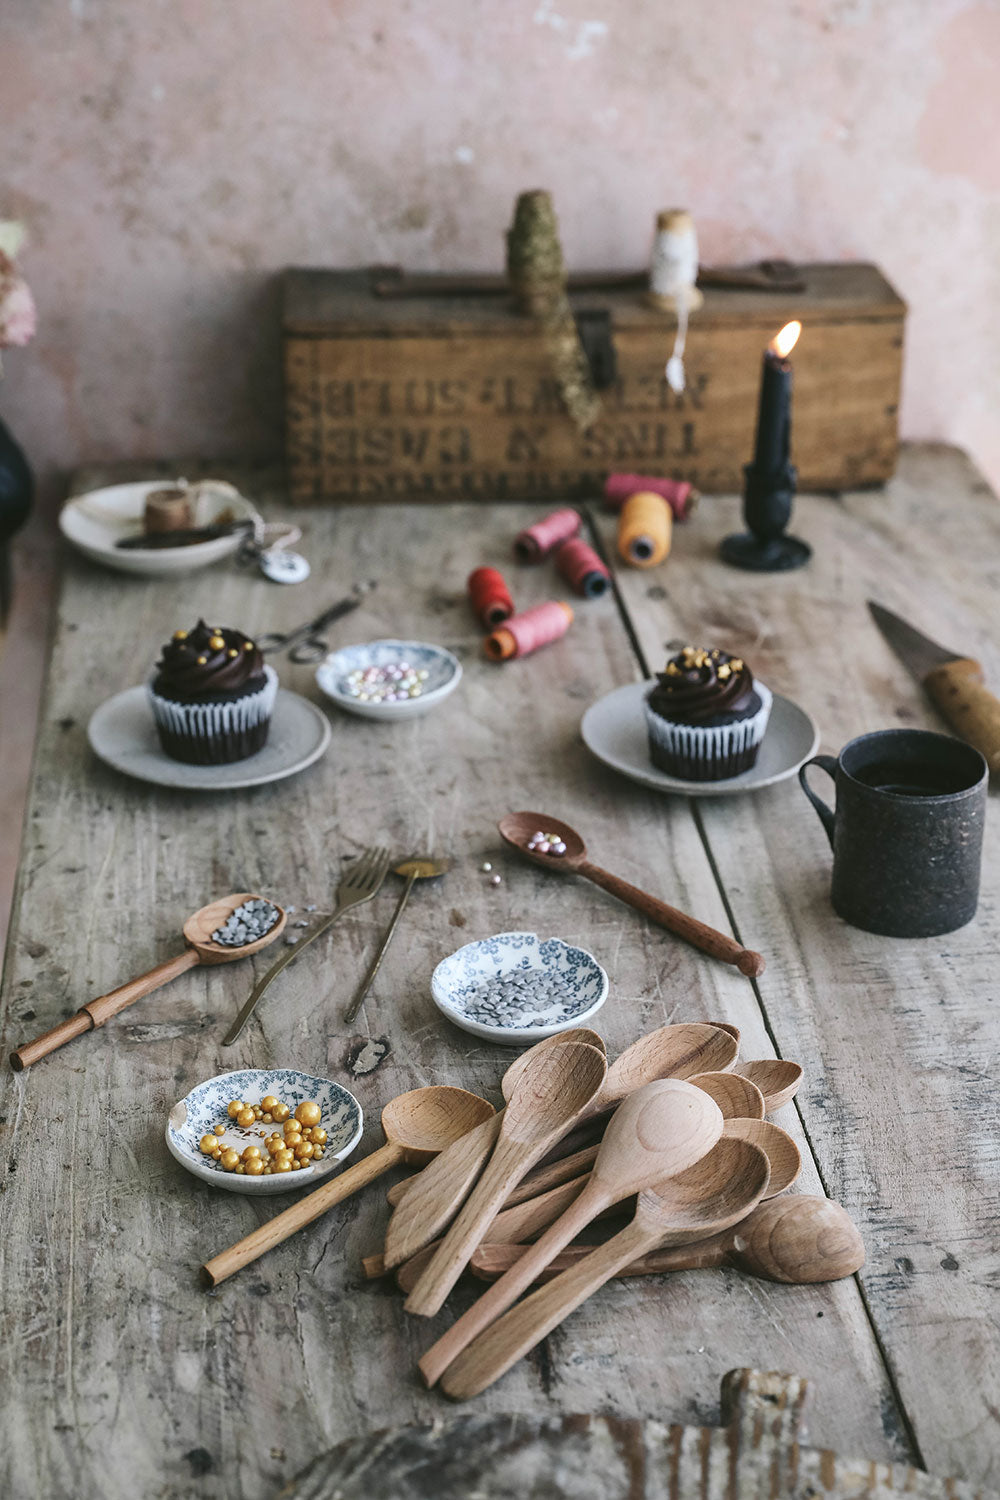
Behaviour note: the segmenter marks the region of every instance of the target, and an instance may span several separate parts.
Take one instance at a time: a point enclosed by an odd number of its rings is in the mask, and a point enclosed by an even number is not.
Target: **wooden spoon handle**
[[[205,1263],[201,1272],[211,1286],[216,1286],[247,1264],[255,1260],[342,1201],[368,1184],[401,1160],[404,1152],[397,1144],[389,1142],[321,1187],[310,1193],[231,1247]]]
[[[107,1019],[197,965],[200,960],[196,951],[189,947],[140,976],[114,990],[87,1003],[75,1014],[39,1037],[12,1052],[10,1058],[13,1069],[20,1071],[72,1039],[104,1024]]]
[[[419,1369],[428,1387],[432,1387],[463,1350],[485,1329],[505,1312],[536,1279],[556,1254],[573,1240],[608,1202],[609,1192],[591,1176],[586,1188],[533,1245],[529,1246],[501,1278],[492,1285],[427,1351],[419,1362]]]
[[[613,1238],[516,1305],[475,1340],[447,1369],[441,1382],[446,1394],[456,1399],[467,1399],[488,1387],[595,1291],[621,1269],[657,1243],[659,1236],[640,1226],[634,1220]]]
[[[462,1206],[495,1145],[502,1125],[503,1111],[499,1111],[447,1147],[422,1171],[393,1214],[388,1225],[384,1250],[385,1269],[390,1270],[408,1260],[441,1233]]]
[[[730,937],[644,892],[589,861],[584,860],[574,866],[577,872],[697,948],[715,958],[735,966],[747,977],[758,977],[766,967],[762,954],[745,948]]]
[[[717,1235],[692,1245],[654,1250],[632,1261],[615,1273],[616,1277],[644,1276],[689,1269],[715,1268],[725,1263],[727,1254],[732,1245],[732,1231],[725,1231]],[[470,1264],[473,1274],[484,1280],[493,1281],[502,1276],[533,1247],[524,1245],[485,1243],[475,1251]],[[580,1262],[591,1250],[586,1245],[569,1245],[555,1255],[537,1279],[540,1283],[552,1280],[560,1272]]]
[[[924,687],[938,710],[959,736],[982,753],[987,761],[991,775],[1000,774],[1000,701],[984,686],[981,664],[972,659],[957,659],[935,668],[924,679]]]

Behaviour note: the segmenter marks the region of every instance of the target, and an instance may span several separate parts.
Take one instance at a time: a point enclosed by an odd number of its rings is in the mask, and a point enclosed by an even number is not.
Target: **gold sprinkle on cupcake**
[[[207,665],[207,657],[200,655],[197,659],[197,665]]]
[[[239,654],[236,648],[229,648],[227,654],[229,658],[236,658]]]
[[[173,639],[180,642],[186,640],[188,633],[184,630],[176,630],[173,635]]]
[[[225,645],[224,638],[221,634],[213,634],[210,638],[209,643],[209,647],[214,650],[219,650],[223,649]]]
[[[244,651],[252,651],[254,648],[254,643],[248,639],[243,646]]]

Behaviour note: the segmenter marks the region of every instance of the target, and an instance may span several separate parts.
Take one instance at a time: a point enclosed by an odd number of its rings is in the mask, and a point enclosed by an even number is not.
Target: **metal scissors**
[[[330,649],[329,642],[321,637],[320,632],[358,606],[364,593],[374,585],[356,588],[351,594],[335,603],[314,619],[286,633],[271,632],[256,636],[256,644],[263,654],[267,654],[287,651],[292,662],[299,664],[316,662],[325,658]]]

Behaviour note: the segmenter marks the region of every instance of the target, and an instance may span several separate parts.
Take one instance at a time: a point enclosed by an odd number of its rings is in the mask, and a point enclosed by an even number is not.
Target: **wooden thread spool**
[[[548,601],[521,614],[512,617],[486,637],[483,649],[492,660],[501,661],[527,655],[556,640],[566,633],[573,619],[573,612],[570,606],[560,601]]]
[[[560,545],[556,551],[554,561],[558,571],[578,594],[586,598],[599,598],[606,592],[610,582],[610,574],[605,564],[593,548],[580,538],[573,538]]]
[[[652,492],[661,495],[670,506],[675,520],[682,521],[688,518],[700,494],[690,482],[665,477],[619,473],[609,473],[604,484],[604,500],[609,509],[620,510],[624,502],[632,495],[642,491]]]
[[[518,534],[514,542],[514,551],[519,561],[527,563],[539,563],[557,547],[578,534],[582,523],[577,512],[569,507],[552,512]]]
[[[170,487],[152,491],[147,495],[144,508],[144,529],[146,533],[156,534],[191,528],[194,524],[194,514],[188,489],[179,487]]]
[[[623,505],[619,523],[617,544],[620,556],[628,565],[640,568],[650,568],[662,562],[670,551],[672,533],[673,513],[668,503],[662,496],[651,491],[641,491],[630,496]]]
[[[467,581],[467,587],[472,607],[478,619],[487,630],[493,629],[514,614],[514,605],[505,581],[497,569],[481,566],[471,573]]]

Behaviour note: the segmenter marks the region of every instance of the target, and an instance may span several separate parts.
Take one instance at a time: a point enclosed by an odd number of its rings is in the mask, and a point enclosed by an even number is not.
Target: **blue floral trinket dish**
[[[525,1045],[587,1023],[605,1003],[609,987],[608,975],[591,954],[558,938],[540,939],[536,933],[517,931],[471,942],[441,961],[432,973],[432,996],[439,1010],[456,1025],[477,1036],[505,1045]]]
[[[316,679],[320,689],[340,707],[352,714],[387,721],[419,717],[438,705],[457,687],[462,675],[462,665],[451,652],[437,645],[409,640],[381,639],[371,642],[347,647],[330,654],[317,668]]]
[[[229,1071],[201,1083],[170,1110],[165,1133],[167,1147],[175,1159],[195,1176],[223,1190],[263,1196],[319,1184],[355,1148],[362,1135],[363,1117],[360,1102],[339,1083],[291,1069]],[[206,1135],[215,1135],[223,1148],[233,1148],[242,1155],[248,1146],[258,1146],[264,1163],[271,1162],[265,1143],[267,1137],[282,1133],[282,1124],[257,1121],[244,1127],[228,1116],[228,1106],[233,1099],[257,1108],[267,1095],[274,1095],[294,1113],[299,1104],[313,1100],[321,1109],[320,1127],[327,1132],[320,1161],[309,1160],[301,1169],[257,1176],[225,1170],[218,1161],[200,1151],[200,1141]]]

